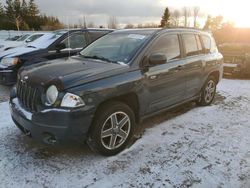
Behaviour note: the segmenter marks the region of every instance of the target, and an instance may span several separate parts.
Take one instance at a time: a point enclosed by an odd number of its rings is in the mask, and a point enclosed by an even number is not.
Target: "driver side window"
[[[68,37],[62,42],[65,46],[66,48],[64,49],[80,49],[84,48],[87,44],[87,42],[84,34],[82,33],[76,33],[74,34],[73,34]]]

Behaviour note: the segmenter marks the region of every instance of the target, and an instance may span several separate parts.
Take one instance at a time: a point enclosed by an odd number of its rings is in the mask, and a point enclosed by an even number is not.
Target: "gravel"
[[[212,105],[205,107],[198,107],[191,103],[153,117],[145,121],[140,125],[143,129],[141,137],[130,147],[116,156],[110,157],[104,157],[90,151],[86,145],[75,144],[67,146],[51,147],[39,144],[33,140],[24,136],[16,127],[11,119],[7,102],[0,103],[0,177],[1,187],[7,188],[12,187],[24,188],[41,187],[106,187],[179,187],[183,188],[192,187],[241,187],[246,188],[250,187],[250,126],[249,122],[250,116],[250,80],[230,80],[224,79],[219,85],[215,101]]]
[[[8,101],[9,97],[9,94],[12,87],[8,86],[6,86],[0,85],[0,103],[3,102]]]

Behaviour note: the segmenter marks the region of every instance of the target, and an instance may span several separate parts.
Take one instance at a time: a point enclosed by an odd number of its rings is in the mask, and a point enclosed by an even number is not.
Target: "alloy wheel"
[[[215,82],[213,80],[209,80],[206,87],[204,93],[205,91],[204,95],[206,103],[210,103],[213,99],[215,94],[216,86]]]
[[[131,126],[131,122],[129,117],[126,113],[119,111],[121,112],[116,112],[110,115],[106,120],[102,126],[101,135],[101,142],[104,147],[109,150],[113,150],[120,147],[127,139],[130,132]]]

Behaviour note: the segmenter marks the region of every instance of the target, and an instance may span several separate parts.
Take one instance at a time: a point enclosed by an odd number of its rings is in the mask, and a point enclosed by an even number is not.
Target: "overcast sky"
[[[194,6],[200,6],[202,12],[205,14],[219,15],[219,14],[223,15],[226,19],[230,19],[235,22],[239,25],[245,25],[237,22],[243,21],[241,17],[246,17],[246,14],[249,12],[244,4],[246,4],[246,0],[229,1],[229,0],[159,0],[127,0],[123,1],[117,0],[36,0],[36,4],[37,3],[41,12],[50,15],[57,16],[60,20],[66,24],[69,22],[70,24],[77,23],[82,20],[85,15],[87,22],[94,22],[98,26],[107,24],[108,16],[115,16],[120,24],[123,25],[129,23],[135,24],[140,23],[151,23],[149,22],[159,23],[164,10],[166,6],[170,7],[172,9],[176,8],[180,9],[185,6],[193,7]],[[231,8],[232,10],[238,6],[238,11],[235,18],[233,17]],[[5,0],[0,0],[4,4]]]

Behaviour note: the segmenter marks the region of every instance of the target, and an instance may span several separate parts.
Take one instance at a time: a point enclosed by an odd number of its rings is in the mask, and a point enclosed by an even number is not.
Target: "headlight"
[[[63,98],[61,104],[62,107],[75,107],[84,106],[85,104],[83,100],[78,96],[70,93],[66,93]]]
[[[46,105],[52,106],[50,105],[52,105],[56,102],[58,95],[58,91],[56,86],[54,85],[52,85],[47,89],[46,94]]]
[[[2,66],[7,67],[15,65],[19,62],[19,59],[17,58],[3,58],[0,63]]]

